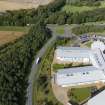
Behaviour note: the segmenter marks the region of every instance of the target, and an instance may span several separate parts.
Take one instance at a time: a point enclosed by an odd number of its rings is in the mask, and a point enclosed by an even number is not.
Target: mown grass
[[[56,27],[56,33],[60,35],[63,35],[65,31],[64,28],[64,26],[60,26]]]
[[[89,49],[91,47],[92,41],[89,41],[85,43],[85,47],[86,45]]]
[[[54,72],[56,72],[60,69],[68,68],[72,67],[72,64],[53,64],[53,68]]]
[[[71,89],[70,93],[71,97],[70,95],[70,100],[77,102],[75,103],[80,103],[84,101],[90,97],[91,95],[91,88],[74,88],[72,89]]]
[[[62,9],[62,11],[66,11],[67,13],[70,12],[80,12],[92,10],[97,8],[96,7],[92,7],[84,6],[80,7],[69,5],[65,5]]]
[[[29,27],[16,26],[0,26],[0,31],[13,31],[24,32],[28,32],[29,31]]]

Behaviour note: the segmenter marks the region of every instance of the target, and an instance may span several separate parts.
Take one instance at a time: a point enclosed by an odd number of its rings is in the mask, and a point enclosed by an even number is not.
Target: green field
[[[60,69],[68,68],[72,67],[72,64],[64,64],[66,65],[62,64],[54,64],[53,67],[54,72],[56,72]]]
[[[70,93],[71,94],[70,99],[77,102],[78,103],[80,103],[85,100],[91,96],[91,88],[75,88],[71,90]]]
[[[62,10],[62,11],[71,12],[79,12],[88,11],[99,8],[105,8],[105,1],[102,1],[101,4],[102,5],[98,7],[92,6],[93,7],[85,6],[79,6],[81,7],[77,6],[69,5],[68,4],[63,7]]]
[[[89,47],[90,49],[92,42],[93,41],[89,41],[85,43],[85,46]]]
[[[95,35],[100,35],[105,36],[105,31],[101,32],[93,32],[87,33],[91,35],[97,34]]]
[[[0,31],[13,31],[24,32],[28,32],[29,28],[30,27],[26,27],[16,26],[0,26]]]
[[[65,31],[64,28],[65,27],[61,25],[61,26],[56,27],[56,33],[60,35],[63,35]]]

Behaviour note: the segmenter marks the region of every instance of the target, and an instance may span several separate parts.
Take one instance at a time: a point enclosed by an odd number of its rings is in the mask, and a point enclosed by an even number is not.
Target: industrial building
[[[105,46],[103,42],[99,41],[94,41],[96,42],[93,42],[90,49],[77,47],[58,47],[55,52],[55,56],[56,63],[64,64],[74,62],[75,64],[75,62],[79,63],[92,64],[92,66],[78,67],[73,68],[59,69],[57,73],[56,73],[54,77],[55,81],[56,84],[62,87],[74,87],[83,85],[87,85],[99,83],[105,83]],[[104,96],[105,98],[105,90],[103,91],[89,100],[86,105],[105,105]]]
[[[58,70],[58,71],[55,76],[55,82],[60,86],[64,87],[73,86],[89,84],[100,82],[105,82],[105,55],[104,53],[105,47],[104,43],[99,41],[95,41],[91,46],[91,49],[76,47],[58,47],[55,52],[55,58],[57,63],[64,64],[74,62],[89,64],[92,64],[92,66],[88,66],[82,67],[73,68]]]
[[[92,66],[88,66],[86,67],[71,68],[69,69],[70,68],[66,69],[60,69],[56,74],[57,79],[56,77],[56,83],[60,86],[64,87],[73,86],[81,85],[90,84],[94,83],[105,82],[105,75],[102,73],[104,72]]]
[[[55,52],[55,58],[57,62],[58,63],[62,63],[62,64],[75,62],[76,64],[76,62],[79,63],[86,63],[90,64],[91,63],[90,59],[90,55],[91,53],[90,49],[77,47],[58,47]]]

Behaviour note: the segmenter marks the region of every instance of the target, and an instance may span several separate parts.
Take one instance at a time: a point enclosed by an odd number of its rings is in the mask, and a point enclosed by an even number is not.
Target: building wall
[[[90,58],[62,58],[55,56],[56,61],[55,59],[56,63],[61,64],[61,63],[64,64],[74,63],[78,63],[91,64]]]

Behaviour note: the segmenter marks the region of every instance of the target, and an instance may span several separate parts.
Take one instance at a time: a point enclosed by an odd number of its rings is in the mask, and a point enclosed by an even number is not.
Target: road
[[[32,95],[33,91],[32,93],[33,88],[34,78],[35,74],[38,69],[38,64],[36,64],[36,60],[39,56],[41,59],[41,56],[42,58],[45,53],[48,47],[52,45],[51,44],[57,39],[55,38],[57,37],[53,36],[52,37],[41,49],[38,53],[37,56],[36,56],[32,66],[31,71],[29,78],[29,82],[28,80],[29,85],[27,89],[27,100],[26,105],[32,105],[32,97],[33,93]]]
[[[71,38],[71,37],[76,35],[72,34],[71,35],[69,28],[71,27],[68,28],[66,25],[65,30],[65,34],[62,36],[63,35],[58,35],[55,33],[56,25],[49,25],[48,27],[53,31],[52,34],[52,38],[49,39],[49,40],[41,49],[37,54],[34,61],[32,66],[30,76],[29,74],[29,79],[28,83],[29,85],[27,89],[27,98],[26,105],[33,105],[32,101],[33,91],[32,92],[33,88],[34,78],[36,71],[37,73],[38,67],[40,65],[36,64],[36,60],[38,57],[42,58],[46,51],[48,47],[52,45],[56,40],[57,37],[68,37]]]

